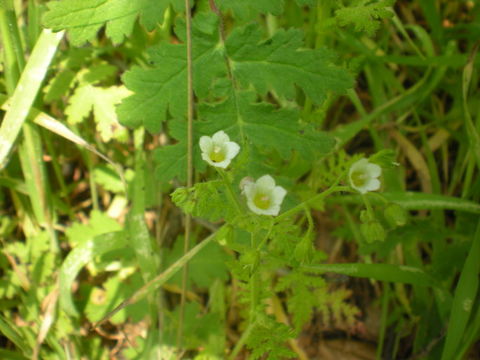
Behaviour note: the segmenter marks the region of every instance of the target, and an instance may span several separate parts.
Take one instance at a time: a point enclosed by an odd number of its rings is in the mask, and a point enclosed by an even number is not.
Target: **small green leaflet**
[[[380,28],[380,22],[382,19],[392,17],[394,13],[389,9],[395,2],[395,0],[378,0],[374,1],[370,0],[353,0],[350,5],[346,7],[342,7],[335,12],[335,16],[340,25],[344,26],[353,24],[355,31],[362,31],[371,36]]]
[[[104,26],[106,26],[106,36],[111,39],[113,43],[119,43],[123,41],[125,36],[130,35],[137,17],[140,18],[140,23],[148,30],[153,30],[156,25],[162,22],[165,11],[171,3],[177,11],[181,11],[184,7],[184,0],[64,0],[62,1],[51,1],[47,3],[48,10],[44,18],[44,23],[47,28],[51,28],[55,31],[63,30],[67,30],[72,44],[78,46],[86,42],[95,39],[97,32]]]
[[[151,49],[148,53],[153,67],[148,69],[134,67],[123,76],[123,80],[126,86],[135,93],[123,101],[117,110],[122,123],[131,127],[136,127],[143,125],[151,132],[159,132],[162,123],[167,117],[167,110],[173,117],[183,117],[186,111],[187,101],[187,75],[186,46],[182,44],[162,44]],[[195,78],[194,79],[194,88],[197,96],[203,97],[208,93],[212,81],[219,75],[224,76],[226,67],[222,47],[218,46],[218,36],[217,17],[213,14],[207,14],[201,13],[194,18],[192,30],[193,44],[192,52]],[[182,41],[185,36],[185,26],[183,22],[178,22],[176,29],[177,34]]]
[[[278,30],[271,39],[263,40],[260,28],[255,23],[242,28],[235,29],[226,41],[227,56],[232,60],[232,69],[235,77],[244,87],[251,83],[262,95],[272,89],[277,95],[291,99],[295,97],[295,85],[301,88],[316,104],[321,104],[330,90],[341,94],[353,85],[352,77],[343,69],[332,65],[333,55],[325,49],[303,49],[303,33],[298,29]]]

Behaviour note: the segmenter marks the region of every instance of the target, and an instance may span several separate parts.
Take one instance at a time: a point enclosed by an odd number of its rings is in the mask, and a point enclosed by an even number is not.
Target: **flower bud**
[[[313,249],[311,238],[307,235],[302,238],[300,242],[296,245],[294,252],[294,256],[296,260],[303,264],[308,264],[312,261],[314,248]]]
[[[386,236],[385,231],[382,225],[377,221],[374,220],[361,224],[360,229],[362,234],[367,242],[370,243],[377,241],[384,241]]]
[[[400,205],[395,203],[390,203],[387,207],[384,212],[384,214],[385,218],[389,225],[393,227],[397,227],[405,225],[407,221],[407,213],[405,209],[401,206]]]

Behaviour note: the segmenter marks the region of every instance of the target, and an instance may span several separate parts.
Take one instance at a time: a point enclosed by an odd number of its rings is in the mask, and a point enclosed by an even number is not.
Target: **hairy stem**
[[[187,187],[193,187],[193,127],[194,105],[193,82],[192,40],[191,35],[191,21],[192,17],[190,4],[190,0],[185,0],[186,22],[186,37],[187,59],[187,123],[188,121],[187,130]],[[182,287],[180,307],[179,323],[177,335],[177,346],[179,350],[182,345],[182,339],[184,315],[186,298],[186,293],[188,274],[188,264],[185,264],[182,274]],[[191,225],[192,219],[190,214],[186,214],[185,223],[184,248],[184,255],[188,252],[190,245]]]

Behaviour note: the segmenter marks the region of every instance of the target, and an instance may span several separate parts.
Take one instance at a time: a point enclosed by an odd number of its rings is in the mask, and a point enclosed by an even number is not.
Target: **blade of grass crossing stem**
[[[354,277],[369,278],[381,281],[386,281],[413,284],[417,285],[435,287],[440,285],[428,274],[420,268],[388,264],[374,264],[352,263],[346,263],[344,264],[324,264],[308,266],[304,266],[303,268],[308,271],[323,273],[330,272],[341,274]]]
[[[95,328],[99,326],[124,308],[137,302],[147,296],[150,292],[154,291],[164,284],[170,279],[179,271],[194,257],[206,246],[214,239],[217,233],[221,233],[221,228],[215,233],[210,235],[201,242],[191,249],[174,263],[164,271],[139,289],[129,298],[123,302],[101,320],[92,326]]]
[[[32,105],[47,71],[50,63],[57,49],[59,43],[63,36],[63,32],[54,33],[45,28],[42,32],[34,48],[12,96],[9,109],[6,113],[0,128],[0,170],[7,166],[9,154]]]
[[[456,359],[457,352],[462,345],[467,327],[468,322],[471,316],[475,303],[475,299],[478,298],[478,292],[480,268],[479,253],[480,255],[480,222],[476,230],[470,250],[464,265],[455,291],[446,338],[441,360],[447,360]]]
[[[473,122],[468,106],[467,98],[473,72],[475,59],[478,50],[480,46],[480,41],[477,41],[474,46],[472,50],[471,54],[465,67],[463,72],[462,83],[463,107],[464,115],[466,126],[467,133],[469,140],[470,146],[477,163],[478,168],[480,169],[480,136]]]

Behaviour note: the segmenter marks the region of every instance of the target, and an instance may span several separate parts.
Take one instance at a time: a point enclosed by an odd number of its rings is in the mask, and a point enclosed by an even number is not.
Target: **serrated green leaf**
[[[328,134],[317,130],[309,125],[301,125],[299,121],[299,112],[295,109],[278,109],[267,103],[255,103],[255,93],[245,91],[231,94],[224,102],[215,105],[201,104],[198,109],[199,116],[207,121],[195,121],[194,126],[194,167],[199,171],[204,171],[206,164],[202,159],[198,146],[199,138],[204,135],[210,136],[220,130],[225,131],[233,141],[260,149],[277,150],[283,159],[288,159],[294,151],[298,151],[305,160],[312,160],[331,151],[335,144],[335,140]],[[176,144],[162,147],[155,151],[154,158],[157,165],[155,172],[157,179],[161,181],[168,181],[175,177],[182,181],[186,180],[186,156],[187,152],[186,141],[186,122],[173,119],[170,123],[170,135],[180,141]]]
[[[45,15],[44,20],[45,26],[56,31],[64,29],[68,31],[70,39],[73,45],[78,46],[86,42],[95,39],[97,32],[104,26],[106,26],[106,36],[110,38],[113,43],[119,43],[123,41],[125,36],[131,35],[136,18],[140,18],[140,22],[148,30],[153,30],[156,25],[162,22],[165,11],[171,3],[178,10],[183,9],[183,0],[127,0],[64,0],[62,1],[51,1],[47,3],[48,11]]]
[[[303,33],[298,29],[280,30],[270,39],[263,40],[261,31],[258,25],[252,24],[242,28],[235,29],[226,41],[226,52],[232,63],[232,70],[236,79],[245,86],[252,85],[262,94],[272,89],[277,95],[291,99],[295,97],[295,85],[301,88],[317,105],[325,99],[328,92],[332,91],[341,93],[352,86],[353,82],[351,77],[344,69],[334,66],[332,62],[333,58],[332,54],[325,49],[312,50],[303,48]]]
[[[227,10],[231,10],[234,16],[234,17],[246,20],[251,19],[259,14],[265,14],[270,13],[275,15],[279,15],[282,12],[284,4],[284,0],[217,0],[217,4],[220,9],[224,11]]]
[[[159,132],[162,123],[167,119],[167,111],[174,117],[184,117],[186,113],[187,99],[187,73],[186,50],[185,44],[162,44],[151,49],[148,53],[152,67],[148,69],[134,67],[123,76],[124,84],[135,94],[125,99],[119,107],[118,112],[121,122],[126,125],[134,128],[143,125],[151,132]],[[218,75],[225,75],[225,61],[223,57],[223,50],[219,43],[217,17],[213,14],[202,14],[196,16],[193,21],[192,36],[193,48],[192,48],[194,80],[194,89],[197,95],[201,97],[206,95],[210,89],[211,82]],[[185,25],[179,21],[176,31],[180,39],[184,39]]]
[[[198,130],[201,134],[210,135],[219,130],[223,130],[235,141],[242,143],[248,142],[259,148],[272,148],[278,151],[281,156],[286,159],[290,157],[292,149],[298,151],[305,159],[312,159],[316,156],[330,152],[334,145],[334,139],[327,134],[308,126],[302,127],[299,122],[299,112],[295,109],[277,109],[272,105],[265,103],[255,103],[255,94],[251,92],[236,92],[225,101],[215,106],[205,105],[199,107],[200,116],[208,121],[198,124]]]
[[[369,0],[353,0],[350,6],[339,8],[335,13],[336,18],[340,25],[344,26],[353,24],[355,31],[362,31],[371,36],[380,28],[380,20],[393,16],[393,12],[389,9],[395,2],[395,0],[379,0],[375,1]]]
[[[70,97],[69,104],[64,112],[67,114],[67,121],[71,124],[75,124],[83,121],[93,110],[94,119],[97,124],[97,129],[103,141],[107,142],[114,138],[118,140],[126,140],[128,134],[125,128],[119,124],[116,112],[116,105],[131,93],[123,86],[114,86],[107,88],[98,87],[90,85],[86,85],[77,88],[74,94]]]

